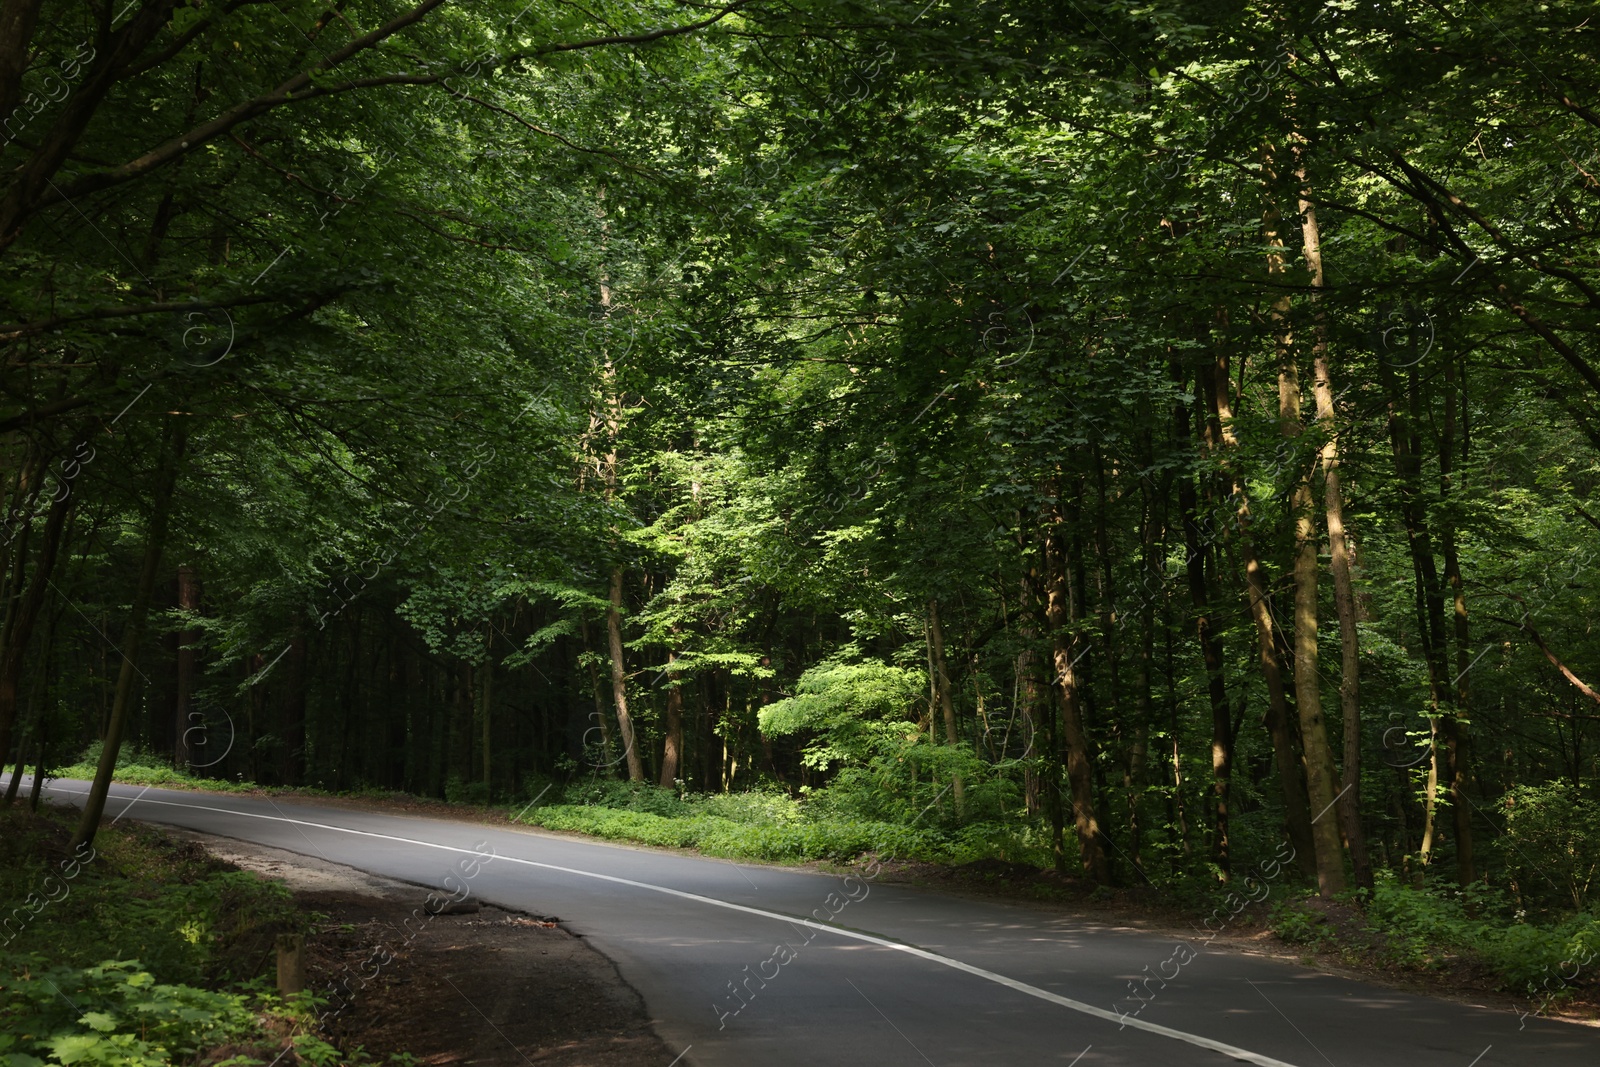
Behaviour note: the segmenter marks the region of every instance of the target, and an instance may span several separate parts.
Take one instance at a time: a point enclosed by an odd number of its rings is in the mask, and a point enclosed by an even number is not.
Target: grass
[[[613,780],[587,780],[561,786],[543,781],[526,783],[525,793],[541,795],[550,801],[526,810],[516,821],[548,829],[655,846],[694,849],[713,856],[781,863],[827,860],[842,861],[869,854],[923,862],[958,865],[986,858],[1044,865],[1049,861],[1042,838],[1030,828],[995,822],[977,822],[954,828],[940,825],[909,827],[887,821],[856,817],[815,801],[800,801],[776,790],[728,794],[681,794],[673,790]],[[114,779],[123,784],[233,793],[260,792],[264,788],[253,783],[201,777],[174,769],[164,758],[126,748],[120,753]],[[392,790],[329,791],[312,787],[280,787],[267,790],[275,794],[391,798]],[[77,763],[54,772],[60,778],[93,779],[98,753],[92,749]],[[447,806],[482,812],[482,803],[440,801]],[[508,818],[524,807],[519,803],[503,806]]]
[[[276,933],[297,929],[297,912],[283,887],[213,861],[199,846],[176,842],[152,828],[131,824],[104,825],[91,849],[72,854],[67,848],[76,812],[46,807],[35,817],[19,806],[0,812],[0,897],[10,910],[0,911],[0,962],[37,960],[83,968],[109,959],[141,961],[161,982],[226,984],[247,981],[264,972]]]
[[[225,792],[246,792],[260,789],[255,784],[200,776],[176,769],[163,757],[138,750],[133,745],[124,745],[119,751],[113,780],[125,784]],[[98,741],[76,763],[51,771],[52,777],[85,780],[92,780],[96,775],[100,749]]]
[[[985,859],[1039,863],[1044,856],[1043,845],[1028,828],[993,822],[976,822],[956,827],[941,825],[910,825],[854,816],[816,800],[797,800],[779,792],[688,795],[645,785],[602,781],[567,787],[557,801],[530,809],[519,821],[549,829],[658,846],[696,849],[708,855],[782,863],[822,860],[844,861],[869,854],[930,863],[958,865]]]
[[[554,805],[535,809],[521,820],[547,829],[583,833],[599,837],[653,845],[695,849],[712,856],[783,862],[796,862],[819,859],[845,860],[867,853],[890,853],[906,858],[947,859],[952,851],[942,835],[876,822],[807,821],[766,825],[747,823],[713,815],[668,816],[589,805]]]

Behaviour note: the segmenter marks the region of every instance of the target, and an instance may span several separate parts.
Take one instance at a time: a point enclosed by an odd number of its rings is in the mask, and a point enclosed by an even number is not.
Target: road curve
[[[957,898],[932,891],[622,846],[435,818],[371,813],[309,800],[206,794],[115,785],[106,813],[259,843],[504,906],[556,917],[611,958],[643,997],[660,1035],[687,1067],[815,1067],[820,1064],[920,1065],[1053,1064],[1065,1067],[1142,1067],[1252,1063],[1267,1067],[1593,1067],[1600,1059],[1600,1030],[1415,996],[1266,959],[1208,950],[1200,936],[1184,942],[1006,903]],[[60,780],[48,787],[55,800],[80,803],[86,783]]]

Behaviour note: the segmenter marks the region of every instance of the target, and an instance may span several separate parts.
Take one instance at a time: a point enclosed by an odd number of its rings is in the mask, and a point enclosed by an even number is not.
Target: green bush
[[[1584,911],[1600,871],[1600,804],[1584,795],[1576,786],[1565,782],[1513,788],[1505,797],[1506,832],[1498,847],[1499,856],[1519,897],[1528,905]]]
[[[1510,913],[1502,892],[1478,884],[1464,889],[1403,886],[1391,872],[1380,872],[1374,889],[1366,897],[1366,915],[1371,929],[1385,936],[1387,956],[1394,962],[1411,966],[1433,966],[1440,949],[1473,956],[1491,968],[1506,990],[1560,992],[1568,979],[1549,981],[1550,976],[1566,974],[1578,977],[1589,966],[1588,980],[1593,980],[1593,965],[1600,960],[1600,921],[1583,914],[1553,925],[1536,925]]]
[[[662,788],[643,782],[633,782],[610,779],[592,779],[570,785],[563,791],[562,799],[565,803],[597,806],[617,810],[642,812],[669,817],[694,814],[694,806],[686,802],[675,790]]]
[[[1470,944],[1475,933],[1486,924],[1469,919],[1459,895],[1430,886],[1413,887],[1402,884],[1392,871],[1378,871],[1374,885],[1366,900],[1366,915],[1371,929],[1384,935],[1386,940],[1385,953],[1393,962],[1408,966],[1432,966],[1438,949]]]
[[[0,988],[0,1055],[12,1067],[43,1067],[48,1063],[88,1067],[162,1067],[193,1058],[199,1051],[257,1031],[258,1024],[243,995],[218,993],[182,985],[160,983],[136,961],[111,961],[81,969],[59,967],[5,978]]]
[[[797,822],[806,815],[803,804],[783,792],[752,791],[742,793],[712,794],[686,797],[685,801],[704,814],[724,818],[734,822],[756,824],[777,824]]]
[[[446,801],[450,803],[483,806],[490,802],[490,792],[488,783],[477,781],[464,783],[460,775],[450,775],[446,780],[444,791]]]
[[[1303,899],[1289,899],[1279,904],[1269,915],[1268,926],[1276,936],[1287,943],[1319,949],[1334,938],[1328,927],[1325,916],[1307,907]]]

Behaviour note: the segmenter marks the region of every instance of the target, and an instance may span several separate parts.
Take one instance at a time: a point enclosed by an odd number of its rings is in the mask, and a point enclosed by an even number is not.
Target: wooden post
[[[280,994],[286,998],[303,991],[305,987],[304,938],[302,934],[279,934],[276,939],[277,963],[277,987]]]

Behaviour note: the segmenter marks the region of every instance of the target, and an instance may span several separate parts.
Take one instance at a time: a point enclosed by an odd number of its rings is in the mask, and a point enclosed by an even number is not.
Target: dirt
[[[305,945],[307,987],[325,997],[323,1036],[349,1054],[359,1047],[379,1064],[402,1052],[427,1065],[471,1064],[487,1067],[665,1067],[674,1057],[655,1034],[642,1001],[606,957],[560,925],[556,917],[528,915],[466,900],[434,912],[446,900],[423,887],[385,879],[326,861],[228,839],[171,830],[172,835],[201,844],[218,859],[286,883],[301,908],[314,915],[315,926]]]

